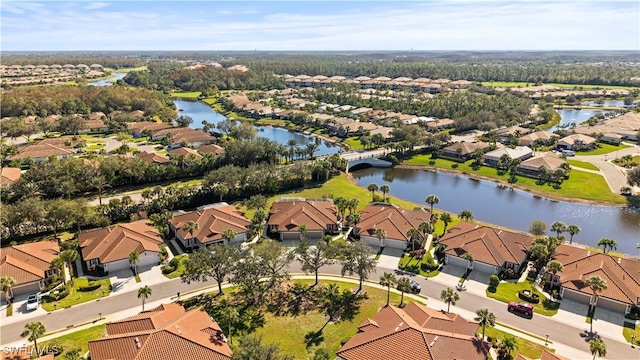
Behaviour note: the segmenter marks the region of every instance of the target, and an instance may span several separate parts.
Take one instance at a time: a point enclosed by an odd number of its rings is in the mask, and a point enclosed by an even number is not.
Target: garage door
[[[467,268],[467,261],[461,258],[449,255],[448,253],[445,260],[446,264],[450,264],[455,266]]]
[[[366,242],[369,246],[375,247],[376,249],[380,247],[380,242],[378,238],[367,236],[363,236],[362,235],[361,240]]]
[[[407,246],[407,242],[403,241],[387,239],[385,239],[384,242],[385,247],[388,247],[396,249],[404,250]]]
[[[568,289],[564,289],[563,295],[563,299],[567,299],[575,301],[584,304],[589,305],[591,296],[590,295],[578,292]]]
[[[33,283],[23,284],[25,285],[14,286],[12,289],[13,296],[16,297],[22,295],[40,292],[40,289],[39,282],[31,282]]]
[[[150,253],[142,254],[140,256],[140,260],[138,264],[138,267],[143,267],[157,265],[159,259],[158,254],[153,252],[148,252]]]
[[[308,239],[313,240],[320,240],[323,238],[324,234],[322,231],[309,231],[306,236],[307,236]]]
[[[473,270],[483,272],[489,274],[497,274],[497,269],[495,266],[475,261],[473,264]]]
[[[298,232],[283,232],[282,235],[281,239],[284,241],[285,240],[300,240],[300,233]]]
[[[604,298],[598,298],[597,305],[598,308],[602,308],[610,310],[619,313],[623,314],[626,312],[627,304],[621,303],[617,301]]]

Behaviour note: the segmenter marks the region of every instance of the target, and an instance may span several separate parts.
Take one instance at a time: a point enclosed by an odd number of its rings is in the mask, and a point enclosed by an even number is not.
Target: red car
[[[533,307],[531,304],[519,302],[509,302],[508,307],[508,311],[511,312],[516,312],[528,317],[532,317],[533,315]]]

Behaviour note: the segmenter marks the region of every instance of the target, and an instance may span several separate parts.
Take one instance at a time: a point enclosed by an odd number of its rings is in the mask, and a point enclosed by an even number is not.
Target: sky
[[[170,1],[109,1],[101,2],[23,1],[1,0],[0,5],[1,51],[159,50],[256,50],[260,51],[371,50],[640,50],[640,0],[587,0],[544,1],[528,0],[496,1],[471,0],[377,1]]]

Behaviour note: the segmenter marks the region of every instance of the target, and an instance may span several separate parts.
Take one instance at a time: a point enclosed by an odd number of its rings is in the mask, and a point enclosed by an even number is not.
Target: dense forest
[[[76,65],[81,64],[89,65],[94,64],[99,64],[107,68],[117,69],[124,68],[133,68],[145,65],[145,60],[137,56],[120,57],[118,56],[104,56],[96,54],[77,55],[54,52],[56,53],[41,52],[37,53],[26,54],[20,53],[15,54],[7,53],[3,53],[2,64],[7,66],[14,65],[50,65],[57,64],[61,65],[68,64]]]

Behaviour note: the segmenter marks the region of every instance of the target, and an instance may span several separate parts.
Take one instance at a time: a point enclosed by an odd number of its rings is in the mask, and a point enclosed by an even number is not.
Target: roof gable
[[[304,200],[300,201],[282,201],[273,203],[268,220],[268,225],[277,225],[279,230],[284,231],[297,231],[300,224],[306,225],[308,231],[321,230],[325,230],[328,224],[337,224],[337,212],[332,201],[322,200]]]
[[[247,232],[251,221],[245,217],[243,213],[232,206],[225,203],[221,203],[203,210],[194,211],[184,214],[178,215],[168,221],[175,228],[183,239],[192,237],[187,231],[183,230],[184,225],[190,221],[194,221],[198,224],[198,228],[192,235],[202,243],[206,243],[223,239],[222,235],[224,231],[230,229],[239,234]]]
[[[374,235],[376,229],[380,228],[385,230],[388,239],[410,241],[406,235],[408,230],[412,228],[418,228],[421,222],[430,220],[430,212],[421,210],[407,210],[394,206],[376,204],[366,206],[361,213],[362,221],[356,226],[361,234]]]
[[[85,261],[97,258],[102,264],[119,260],[128,259],[129,254],[134,250],[140,253],[148,251],[153,252],[160,252],[159,245],[163,242],[158,231],[145,220],[141,220],[132,223],[115,225],[110,227],[92,230],[78,234],[78,240],[81,248],[82,256]]]
[[[44,279],[46,270],[50,268],[51,261],[59,255],[60,251],[57,241],[41,241],[39,242],[6,247],[0,249],[0,272],[5,276],[10,276],[15,280],[17,284],[21,284]]]

